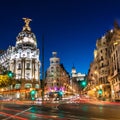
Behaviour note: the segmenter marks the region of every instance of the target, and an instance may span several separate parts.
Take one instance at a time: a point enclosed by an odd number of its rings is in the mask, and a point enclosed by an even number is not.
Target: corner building
[[[120,61],[120,28],[116,21],[114,24],[114,28],[108,31],[104,36],[97,40],[96,45],[95,55],[93,62],[91,67],[90,65],[90,70],[88,75],[89,81],[89,83],[90,83],[90,81],[94,81],[93,84],[88,84],[90,85],[88,87],[88,93],[93,93],[94,96],[103,100],[108,100],[106,99],[113,101],[120,101]],[[102,92],[99,91],[101,90]]]
[[[53,97],[57,99],[59,96],[60,98],[59,93],[61,93],[61,97],[66,96],[70,93],[72,89],[70,85],[70,77],[68,73],[65,69],[63,65],[64,64],[60,64],[60,58],[57,57],[57,52],[52,52],[53,57],[50,58],[50,65],[47,70],[46,72],[45,83],[46,87],[45,85],[45,94],[47,98],[49,98]]]
[[[0,57],[0,64],[1,64],[7,68],[8,70],[12,71],[15,75],[15,79],[20,81],[22,83],[18,84],[15,84],[15,86],[11,86],[3,90],[3,94],[7,96],[11,96],[16,98],[25,99],[29,99],[31,98],[30,93],[31,90],[34,89],[37,91],[36,97],[40,96],[39,95],[40,81],[40,69],[41,63],[39,59],[39,50],[37,47],[37,43],[35,34],[31,31],[31,29],[29,25],[29,22],[32,20],[28,18],[23,18],[25,22],[25,25],[22,30],[18,35],[16,38],[16,43],[15,47],[13,47],[9,46],[9,47]],[[11,92],[9,94],[9,91],[13,91]]]

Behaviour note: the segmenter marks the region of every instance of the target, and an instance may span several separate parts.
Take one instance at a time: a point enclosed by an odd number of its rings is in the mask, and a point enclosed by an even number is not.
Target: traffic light
[[[87,83],[86,81],[81,81],[81,86],[84,87],[88,84]]]
[[[98,91],[98,94],[102,95],[102,90],[100,88]]]
[[[32,90],[31,93],[31,95],[35,95],[36,91],[34,90]]]
[[[63,92],[61,91],[59,91],[59,96],[62,96],[63,94]]]
[[[84,87],[86,84],[86,82],[84,81],[81,83]]]
[[[30,93],[31,95],[31,99],[34,100],[35,100],[35,98],[36,90],[32,90]]]
[[[7,74],[9,78],[13,78],[14,74],[14,73],[10,71],[9,70]]]

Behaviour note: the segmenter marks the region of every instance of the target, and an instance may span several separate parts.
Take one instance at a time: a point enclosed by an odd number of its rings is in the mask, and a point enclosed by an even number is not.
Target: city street
[[[0,5],[0,14],[1,12],[0,27],[0,120],[120,120],[120,0],[81,0],[10,0],[1,0]]]
[[[38,105],[33,105],[27,104],[29,105],[19,104],[1,103],[0,108],[0,120],[120,120],[120,113],[119,115],[120,106],[118,105],[106,104],[101,103],[97,104],[83,103],[78,103],[60,104],[51,103],[42,105],[36,104]]]

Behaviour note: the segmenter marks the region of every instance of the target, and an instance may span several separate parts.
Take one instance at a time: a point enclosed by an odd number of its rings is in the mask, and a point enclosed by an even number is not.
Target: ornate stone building
[[[110,52],[110,60],[109,58],[110,66],[110,73],[108,79],[110,83],[111,87],[111,99],[114,100],[120,100],[120,28],[118,24],[117,23],[116,21],[114,24],[114,29],[112,31],[112,35],[111,40],[109,44]]]
[[[14,86],[10,86],[10,87],[3,90],[4,94],[9,95],[9,93],[8,91],[13,91],[11,92],[10,93],[12,96],[12,97],[24,99],[27,98],[29,99],[30,97],[30,93],[31,89],[39,90],[40,86],[40,69],[41,63],[39,59],[39,50],[37,47],[37,42],[35,34],[31,31],[31,29],[29,25],[29,22],[32,20],[28,18],[23,18],[25,22],[25,25],[22,30],[18,35],[16,38],[16,43],[15,47],[13,46],[11,47],[10,45],[9,47],[5,52],[1,54],[0,59],[0,64],[4,66],[9,70],[13,72],[15,76],[14,75],[14,79],[21,81],[21,83]],[[36,97],[39,96],[37,91]]]
[[[101,95],[101,98],[112,100],[120,100],[120,61],[119,63],[120,59],[120,28],[116,21],[114,24],[114,29],[108,31],[103,37],[98,40],[97,39],[96,46],[96,57],[94,57],[94,61],[92,65],[92,66],[90,66],[90,70],[88,74],[88,78],[89,82],[90,83],[92,77],[93,77],[94,81],[95,80],[96,85],[94,85],[94,84],[89,84],[89,86],[86,86],[89,88],[88,91],[92,90],[96,91],[98,96],[95,97],[100,97]],[[100,88],[102,92],[99,92]],[[94,66],[94,70],[93,67],[91,67]],[[95,86],[93,88],[93,85]],[[91,74],[92,76],[91,78]],[[90,89],[91,88],[93,89]]]
[[[68,73],[68,71],[67,73],[63,65],[64,64],[60,64],[60,58],[57,57],[57,52],[52,52],[53,57],[50,58],[50,65],[46,72],[45,83],[46,87],[45,85],[45,94],[49,96],[49,98],[51,93],[54,97],[58,97],[58,95],[61,91],[62,95],[63,96],[64,96],[68,94],[71,91],[72,87],[71,89],[69,82],[70,84],[70,77]]]

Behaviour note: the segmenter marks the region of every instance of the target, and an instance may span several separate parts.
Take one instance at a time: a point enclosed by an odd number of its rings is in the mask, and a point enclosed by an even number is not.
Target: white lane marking
[[[92,120],[106,120],[108,119],[98,118],[89,118]]]
[[[11,116],[1,120],[7,120],[14,117],[23,113],[31,109],[33,107],[31,107],[27,109],[18,113],[16,113],[16,114]]]

